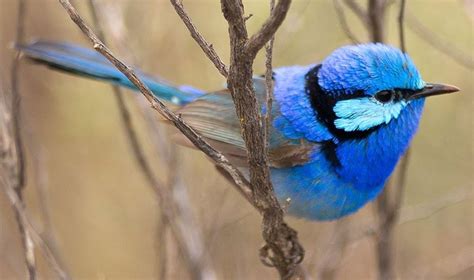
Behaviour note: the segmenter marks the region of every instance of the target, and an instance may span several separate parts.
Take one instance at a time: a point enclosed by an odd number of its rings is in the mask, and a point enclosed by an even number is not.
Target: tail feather
[[[17,45],[16,48],[29,58],[35,61],[66,72],[95,79],[102,80],[130,88],[135,89],[137,88],[129,81],[127,77],[118,70],[105,58],[94,50],[67,43],[39,41],[26,45]],[[188,87],[182,87],[178,88],[170,85],[151,76],[137,71],[137,74],[157,97],[179,105],[183,105],[190,102],[198,97],[202,95],[202,91]]]

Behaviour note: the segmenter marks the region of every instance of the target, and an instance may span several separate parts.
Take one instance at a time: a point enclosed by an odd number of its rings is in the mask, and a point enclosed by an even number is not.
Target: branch
[[[132,151],[142,172],[153,190],[157,196],[163,218],[163,226],[170,226],[180,250],[184,256],[190,274],[193,279],[215,279],[215,274],[210,265],[206,255],[200,234],[189,207],[190,203],[187,201],[183,201],[182,197],[186,195],[184,185],[175,183],[177,182],[176,172],[178,168],[176,157],[171,155],[168,159],[169,163],[168,167],[171,178],[166,186],[155,176],[143,150],[130,118],[130,114],[124,103],[123,94],[118,86],[112,86],[117,100],[123,125],[131,145]],[[97,15],[97,5],[96,0],[89,0],[89,6],[98,35],[101,40],[106,39]],[[179,189],[181,190],[181,196],[172,195]],[[159,257],[165,259],[166,255]]]
[[[9,109],[6,95],[0,93],[0,182],[15,213],[16,219],[19,226],[23,231],[22,235],[26,253],[25,257],[27,265],[31,265],[33,256],[27,254],[34,254],[33,248],[36,246],[43,255],[45,259],[56,273],[59,279],[67,279],[69,278],[57,259],[54,253],[34,228],[29,218],[26,213],[25,206],[17,187],[19,184],[18,169],[18,158],[19,160],[18,148],[14,139],[14,123],[13,108]],[[37,275],[36,266],[28,267],[28,279],[34,279]]]
[[[170,0],[177,13],[180,17],[188,29],[192,37],[198,44],[206,55],[213,63],[218,70],[224,77],[228,77],[228,70],[226,65],[222,61],[218,55],[215,51],[212,44],[209,44],[196,28],[192,22],[190,18],[184,9],[183,5],[181,0]]]
[[[304,252],[297,239],[296,232],[285,224],[283,220],[283,212],[273,192],[267,158],[266,134],[262,126],[262,118],[260,109],[253,86],[253,62],[257,53],[274,35],[276,31],[283,21],[289,9],[290,0],[280,0],[269,17],[258,32],[249,39],[245,22],[244,7],[241,1],[221,0],[221,7],[223,14],[229,25],[229,32],[231,57],[227,83],[235,105],[237,117],[240,121],[243,139],[246,144],[250,175],[250,184],[253,197],[252,204],[263,214],[263,237],[267,244],[261,250],[261,257],[264,263],[277,268],[282,278],[303,277],[297,264],[302,260]],[[267,66],[272,62],[267,59]]]
[[[369,32],[371,36],[371,41],[376,42],[384,42],[385,36],[385,28],[384,24],[385,16],[386,9],[385,0],[368,0],[368,8],[367,15]]]
[[[16,149],[16,168],[14,169],[17,179],[13,188],[22,204],[23,204],[23,191],[25,187],[26,178],[25,167],[25,158],[21,133],[21,97],[19,93],[19,68],[20,52],[17,51],[11,66],[11,84],[12,104],[11,108],[13,117],[13,131],[12,131]],[[27,270],[28,279],[33,280],[37,278],[36,258],[34,252],[34,244],[31,239],[30,233],[26,230],[19,213],[17,209],[14,207],[15,216],[20,234],[25,257],[25,262]],[[26,0],[18,0],[18,10],[15,42],[20,43],[24,40],[24,36],[26,11]]]
[[[270,140],[270,129],[272,121],[273,94],[274,87],[273,78],[272,62],[274,41],[274,36],[272,36],[269,42],[265,47],[266,55],[266,59],[265,63],[266,69],[265,76],[265,80],[266,100],[265,113],[264,120],[265,118],[264,135],[267,156],[268,154],[268,149]],[[275,0],[270,0],[270,13],[274,13],[273,12],[275,5]]]
[[[228,160],[224,155],[212,147],[186,123],[178,116],[171,111],[167,106],[154,96],[148,88],[137,76],[133,70],[115,57],[111,52],[98,38],[77,12],[75,8],[71,4],[69,0],[59,0],[59,1],[71,18],[93,44],[94,49],[104,56],[135,85],[148,101],[153,109],[154,109],[167,120],[171,122],[176,127],[199,149],[212,159],[215,163],[221,167],[231,176],[238,186],[238,190],[247,200],[252,201],[252,192],[248,182],[245,178]]]

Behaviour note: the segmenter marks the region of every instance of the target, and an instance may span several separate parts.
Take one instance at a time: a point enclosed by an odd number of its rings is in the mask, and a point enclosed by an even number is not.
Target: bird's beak
[[[416,92],[411,95],[410,95],[408,99],[417,99],[419,98],[443,94],[452,93],[459,91],[460,89],[455,86],[442,84],[427,83],[425,87],[421,90]]]

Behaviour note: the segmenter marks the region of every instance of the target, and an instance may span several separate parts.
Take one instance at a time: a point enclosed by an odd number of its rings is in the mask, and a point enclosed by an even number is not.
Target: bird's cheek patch
[[[334,123],[336,128],[346,131],[363,131],[382,124],[387,124],[391,120],[398,117],[402,109],[406,106],[406,102],[402,101],[396,102],[392,102],[384,104],[376,100],[372,97],[365,97],[361,98],[357,98],[338,101],[333,108],[336,116]]]

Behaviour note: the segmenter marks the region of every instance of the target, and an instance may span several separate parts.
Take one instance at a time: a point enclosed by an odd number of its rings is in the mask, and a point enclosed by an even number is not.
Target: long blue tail
[[[134,89],[137,89],[132,83],[105,58],[100,54],[93,50],[67,43],[39,41],[26,45],[17,45],[16,48],[29,58],[42,64],[45,64],[53,68],[68,72],[74,74],[108,82]],[[183,105],[190,102],[203,94],[202,91],[187,86],[179,87],[175,87],[141,72],[137,71],[137,74],[157,97],[178,105]]]

